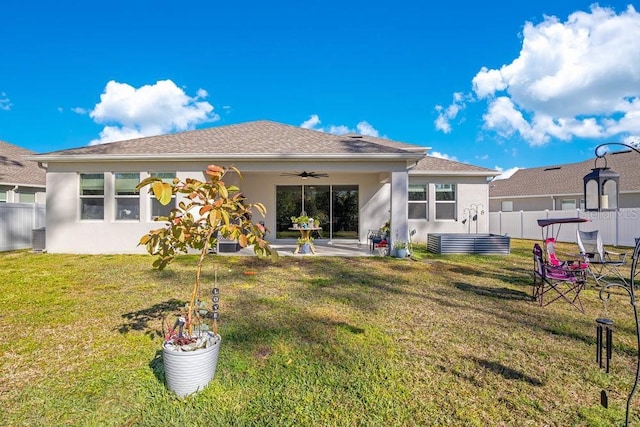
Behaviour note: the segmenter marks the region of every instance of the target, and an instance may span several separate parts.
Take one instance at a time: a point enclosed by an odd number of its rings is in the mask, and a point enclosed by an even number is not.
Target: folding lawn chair
[[[626,263],[626,253],[620,253],[608,251],[604,248],[601,236],[598,230],[592,231],[585,231],[577,230],[577,241],[581,254],[589,265],[589,271],[598,286],[602,286],[606,284],[606,277],[613,277],[622,281],[623,284],[628,284],[618,269]]]
[[[387,250],[388,243],[386,237],[386,233],[379,230],[369,230],[368,235],[368,239],[370,243],[370,252],[373,253],[376,251],[381,254]]]
[[[585,288],[586,278],[586,272],[588,268],[585,263],[575,262],[562,262],[558,260],[558,265],[553,265],[545,259],[541,246],[536,243],[533,249],[534,262],[533,283],[533,295],[537,302],[542,306],[546,306],[556,301],[563,300],[569,303],[577,309],[584,313],[584,308],[581,302],[579,293]]]

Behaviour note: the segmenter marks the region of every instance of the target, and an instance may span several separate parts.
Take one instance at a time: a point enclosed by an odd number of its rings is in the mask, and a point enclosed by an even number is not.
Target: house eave
[[[40,184],[31,184],[16,182],[6,182],[2,181],[4,182],[0,182],[0,185],[4,186],[8,186],[17,187],[15,186],[22,187],[37,188],[42,189],[46,189],[46,185]]]
[[[68,155],[42,154],[25,157],[29,160],[41,162],[96,162],[113,161],[128,162],[174,160],[182,161],[221,160],[230,160],[237,161],[242,160],[263,161],[295,161],[304,160],[333,161],[372,161],[392,160],[417,161],[424,157],[424,153],[366,153],[350,154],[340,153],[318,154],[294,153],[241,153],[235,154],[213,153],[185,154],[181,153],[161,154],[146,154],[82,155]]]
[[[409,171],[409,176],[476,176],[491,177],[499,175],[499,173],[479,171],[422,171],[413,171]]]

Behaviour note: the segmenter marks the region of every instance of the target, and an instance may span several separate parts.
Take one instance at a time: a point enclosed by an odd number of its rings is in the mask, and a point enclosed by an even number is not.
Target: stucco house
[[[238,184],[249,201],[259,201],[265,205],[267,213],[264,223],[270,231],[268,238],[276,243],[292,238],[290,217],[299,215],[303,211],[319,220],[323,230],[320,238],[329,241],[343,240],[367,244],[368,230],[377,230],[391,218],[391,239],[408,240],[410,228],[418,230],[413,241],[426,241],[430,228],[442,232],[467,232],[467,225],[462,221],[469,204],[488,206],[488,177],[497,175],[496,171],[426,156],[426,148],[381,138],[358,135],[334,135],[269,121],[251,122],[45,153],[31,156],[47,171],[47,251],[57,253],[142,253],[145,249],[137,246],[139,237],[158,224],[152,220],[168,208],[160,205],[144,190],[140,194],[133,189],[140,180],[152,174],[166,179],[200,177],[208,164],[235,165],[245,177]],[[479,231],[487,233],[488,223],[482,220]]]
[[[595,157],[582,162],[539,167],[518,170],[510,178],[491,181],[489,188],[489,212],[532,211],[539,211],[548,210],[552,211],[584,209],[584,190],[583,177],[595,167]],[[618,203],[620,208],[635,208],[640,207],[640,170],[638,166],[640,157],[634,152],[619,152],[606,155],[607,166],[620,174],[619,184],[620,190]],[[597,166],[604,166],[605,161],[599,158]]]
[[[34,152],[0,140],[0,203],[32,203],[45,204],[45,171],[39,168],[36,162],[25,160],[24,156],[32,155]]]

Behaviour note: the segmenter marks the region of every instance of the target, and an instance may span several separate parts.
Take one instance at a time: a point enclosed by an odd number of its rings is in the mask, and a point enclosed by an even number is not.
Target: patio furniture
[[[315,232],[319,232],[323,229],[320,227],[307,227],[293,228],[293,227],[288,230],[295,230],[300,231],[301,236],[298,242],[300,242],[294,251],[294,255],[300,253],[301,245],[306,243],[309,244],[311,254],[315,254],[315,249],[312,243],[311,233],[315,231]]]
[[[598,230],[592,231],[585,231],[577,230],[577,242],[581,254],[589,265],[589,272],[598,286],[602,286],[607,283],[606,279],[612,277],[621,281],[625,284],[627,284],[626,280],[619,271],[619,267],[625,265],[627,254],[608,251],[604,248],[601,236]]]
[[[379,230],[369,230],[368,235],[368,239],[370,243],[370,252],[373,253],[376,249],[385,248],[385,251],[388,246],[388,243],[386,239],[386,233]]]
[[[577,309],[584,313],[584,308],[580,299],[580,292],[584,289],[586,281],[586,272],[588,268],[585,264],[578,262],[562,262],[558,261],[558,265],[553,265],[545,259],[543,250],[537,242],[533,249],[534,264],[533,279],[533,296],[541,306],[546,306],[556,301],[566,301]]]

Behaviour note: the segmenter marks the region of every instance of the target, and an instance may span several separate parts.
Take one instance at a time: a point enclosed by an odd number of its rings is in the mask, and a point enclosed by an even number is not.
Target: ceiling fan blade
[[[285,172],[281,173],[281,176],[296,176],[300,177],[304,179],[309,178],[314,178],[327,177],[330,175],[323,173],[310,172],[302,171],[304,172],[296,173],[291,173]]]

